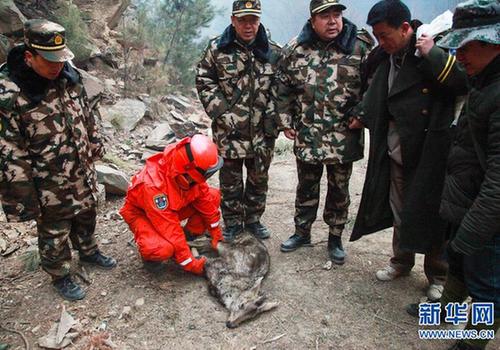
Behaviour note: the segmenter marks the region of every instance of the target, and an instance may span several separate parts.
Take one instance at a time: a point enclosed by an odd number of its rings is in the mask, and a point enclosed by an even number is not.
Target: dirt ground
[[[225,323],[227,314],[224,308],[208,294],[205,280],[183,272],[173,264],[167,264],[164,272],[158,275],[151,275],[144,270],[134,247],[130,242],[131,236],[125,223],[114,214],[124,201],[121,197],[109,200],[99,216],[97,232],[102,250],[118,258],[119,266],[111,272],[87,270],[92,284],[85,284],[88,296],[80,302],[63,302],[50,285],[48,275],[39,269],[33,272],[26,272],[20,267],[19,256],[23,254],[25,247],[6,258],[0,258],[0,325],[21,332],[34,349],[38,348],[37,339],[47,333],[53,322],[58,321],[63,306],[80,322],[82,331],[70,349],[90,349],[90,340],[105,332],[110,335],[117,349],[385,349],[447,349],[453,342],[418,340],[418,322],[403,311],[406,304],[417,301],[424,296],[426,284],[420,256],[411,275],[389,283],[378,282],[374,275],[376,270],[386,265],[390,256],[391,231],[382,232],[353,243],[347,242],[350,232],[346,232],[344,239],[349,258],[344,266],[327,271],[321,268],[326,261],[327,226],[321,220],[321,211],[313,228],[313,239],[315,246],[284,254],[279,251],[279,244],[293,233],[293,219],[296,177],[294,157],[289,153],[276,157],[270,171],[270,185],[267,209],[262,221],[273,231],[272,237],[265,242],[271,256],[271,270],[262,287],[269,299],[281,302],[278,308],[234,329],[227,329]],[[355,215],[361,192],[366,162],[356,162],[351,185],[352,204],[351,218]],[[0,343],[9,343],[12,349],[25,349],[20,335],[0,329]],[[497,339],[489,349],[500,349],[500,343]],[[130,313],[122,315],[124,307],[130,307]],[[33,227],[26,234],[35,236]],[[0,230],[7,226],[0,222]]]

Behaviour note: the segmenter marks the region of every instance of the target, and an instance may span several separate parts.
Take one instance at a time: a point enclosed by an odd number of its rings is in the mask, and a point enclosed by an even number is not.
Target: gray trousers
[[[409,272],[413,267],[415,263],[415,253],[404,251],[400,249],[400,233],[401,219],[400,214],[402,210],[404,200],[403,195],[404,183],[400,139],[396,129],[395,123],[391,121],[389,124],[388,139],[389,156],[391,159],[391,166],[390,203],[394,218],[394,226],[392,246],[393,246],[393,256],[390,261],[391,266],[395,269],[402,272]],[[444,252],[447,245],[444,243],[440,246],[434,247],[430,253],[425,254],[424,263],[424,271],[430,284],[444,285],[446,280],[447,268],[448,267]]]

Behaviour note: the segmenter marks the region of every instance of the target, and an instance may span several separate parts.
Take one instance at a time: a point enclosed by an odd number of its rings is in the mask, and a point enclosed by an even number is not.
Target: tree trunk
[[[112,15],[108,21],[108,27],[111,29],[115,29],[118,25],[123,14],[131,3],[131,0],[123,0],[121,4],[114,14]]]

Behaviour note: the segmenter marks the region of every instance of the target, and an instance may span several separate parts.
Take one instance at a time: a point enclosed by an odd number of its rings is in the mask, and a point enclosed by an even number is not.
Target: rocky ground
[[[126,225],[116,213],[124,201],[122,197],[109,197],[100,209],[97,231],[102,250],[118,258],[119,266],[114,271],[82,270],[74,258],[74,269],[87,290],[87,299],[77,302],[65,302],[58,297],[50,285],[48,276],[35,265],[34,271],[27,271],[24,264],[36,249],[36,234],[33,224],[14,224],[0,223],[2,251],[4,256],[0,258],[0,343],[10,344],[12,349],[24,349],[23,338],[35,349],[65,309],[77,323],[70,332],[74,338],[67,349],[276,349],[446,349],[451,343],[442,341],[419,341],[417,321],[405,313],[404,306],[423,297],[426,284],[420,257],[411,276],[389,283],[378,282],[374,276],[375,271],[386,264],[390,256],[390,231],[376,234],[357,242],[345,244],[349,257],[344,266],[325,271],[327,227],[320,220],[315,224],[313,236],[314,246],[286,254],[279,252],[279,244],[293,232],[294,191],[296,184],[296,170],[292,154],[286,150],[289,146],[280,141],[279,149],[284,151],[276,157],[270,171],[270,185],[268,205],[263,220],[274,233],[266,243],[271,256],[271,270],[263,285],[269,299],[281,302],[278,308],[232,330],[225,327],[227,313],[215,299],[209,296],[205,280],[185,273],[172,263],[166,264],[164,271],[156,275],[149,274],[143,268]],[[353,215],[358,205],[365,168],[365,162],[357,162],[351,185]],[[137,168],[141,161],[128,161]],[[492,348],[500,345],[498,339]]]

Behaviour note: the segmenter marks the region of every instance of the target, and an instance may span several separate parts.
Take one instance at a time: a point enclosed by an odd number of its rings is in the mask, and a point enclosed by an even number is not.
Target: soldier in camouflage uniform
[[[288,138],[295,140],[294,151],[296,156],[299,181],[296,194],[295,233],[281,245],[282,252],[290,252],[305,244],[310,244],[311,226],[315,220],[319,202],[320,182],[325,165],[328,178],[328,189],[323,219],[329,226],[329,238],[328,249],[331,260],[338,264],[344,264],[345,254],[342,246],[341,237],[346,221],[350,202],[348,186],[353,162],[363,157],[363,141],[361,132],[349,130],[348,126],[351,110],[360,100],[360,68],[373,42],[367,31],[358,31],[355,25],[342,16],[342,11],[347,8],[336,0],[313,0],[310,4],[311,19],[307,22],[299,36],[291,40],[284,49],[278,72],[278,82],[273,92],[278,112],[278,125]]]
[[[52,276],[54,287],[65,298],[71,300],[83,299],[86,292],[69,277],[71,256],[68,238],[79,252],[81,262],[93,264],[103,268],[113,268],[117,261],[100,254],[94,236],[96,221],[96,201],[97,183],[94,162],[103,155],[103,146],[97,134],[95,111],[90,110],[86,94],[79,74],[67,61],[74,57],[66,46],[64,28],[57,24],[44,20],[30,20],[25,23],[25,43],[12,49],[5,64],[0,68],[0,197],[5,214],[10,222],[20,222],[37,219],[38,241],[42,268]]]
[[[230,240],[243,231],[243,227],[261,239],[269,238],[270,233],[260,220],[265,208],[266,196],[268,188],[268,171],[272,158],[276,133],[276,127],[266,113],[269,101],[270,88],[279,55],[279,46],[269,40],[264,27],[260,22],[261,4],[259,0],[233,1],[232,25],[228,26],[221,36],[211,40],[197,69],[196,85],[200,99],[212,121],[213,137],[224,160],[224,165],[220,172],[220,184],[222,195],[221,207],[225,225],[224,236],[226,240]],[[242,170],[244,164],[247,170],[247,179],[244,185]]]

